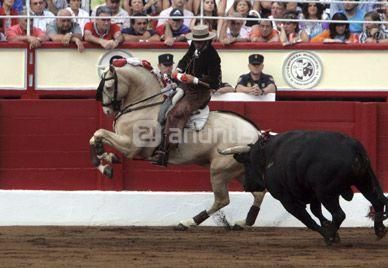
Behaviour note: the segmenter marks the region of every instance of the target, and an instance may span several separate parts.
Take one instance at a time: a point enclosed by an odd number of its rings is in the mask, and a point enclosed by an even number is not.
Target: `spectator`
[[[96,11],[99,7],[103,7],[104,6],[110,8],[112,13],[112,18],[111,22],[120,26],[120,30],[121,29],[130,27],[130,22],[128,18],[127,19],[128,15],[127,11],[120,7],[120,0],[105,0],[105,4],[103,5],[98,6],[97,8],[93,10],[92,15],[92,16],[96,16]]]
[[[183,15],[186,17],[187,16],[193,16],[193,13],[190,11],[186,9],[184,9],[184,5],[185,1],[183,0],[172,0],[172,6],[168,8],[161,11],[160,15],[161,17],[165,16],[164,17],[170,16],[169,15],[173,9],[179,9],[183,11]],[[185,20],[184,18],[184,25],[187,25],[185,26],[190,27],[190,23],[191,19],[190,18],[186,18]],[[165,23],[167,19],[159,19],[157,26],[159,27],[161,25],[165,24]]]
[[[70,6],[67,9],[71,14],[74,18],[75,17],[74,21],[78,23],[81,29],[83,35],[83,33],[85,24],[90,21],[89,20],[88,18],[81,18],[84,17],[88,17],[89,15],[89,14],[86,10],[82,9],[81,8],[81,0],[70,0],[69,3]]]
[[[308,42],[309,40],[307,33],[304,31],[299,29],[299,23],[296,21],[285,21],[287,22],[283,22],[280,26],[281,31],[280,32],[280,40],[284,46],[288,45],[292,45],[301,42]],[[286,19],[296,20],[298,15],[294,12],[286,12],[283,18]]]
[[[67,8],[68,4],[69,3],[65,0],[44,0],[46,1],[48,10],[54,14],[54,15],[58,15],[57,14],[59,10]]]
[[[255,10],[253,10],[253,8],[252,4],[250,0],[235,0],[232,7],[232,10],[228,12],[229,14],[238,12],[243,18],[259,18],[260,14]],[[250,32],[252,26],[258,23],[259,22],[254,20],[245,21],[245,22],[243,26],[245,28]]]
[[[214,17],[216,18],[218,15],[218,11],[217,6],[215,2],[215,0],[204,0],[203,3],[203,16]],[[220,29],[219,25],[221,24],[221,20],[213,19],[203,19],[203,24],[207,24],[209,26],[209,30],[217,32],[217,29]],[[190,29],[191,29],[196,25],[200,23],[200,19],[193,18],[192,20],[191,18]],[[197,16],[201,14],[200,5],[197,10],[193,13]]]
[[[381,20],[385,22],[386,23],[382,24],[382,29],[386,36],[388,36],[388,1],[386,0],[382,0],[382,2],[377,10],[379,12],[381,19]]]
[[[25,42],[29,43],[29,47],[31,48],[35,48],[40,47],[42,42],[48,40],[48,38],[46,34],[39,28],[33,26],[33,23],[31,18],[30,23],[31,35],[27,35],[27,18],[20,18],[18,19],[19,23],[10,27],[6,30],[6,37],[9,42]],[[22,15],[27,15],[26,11],[22,11]]]
[[[298,2],[287,2],[285,3],[286,5],[285,12],[291,12],[289,11],[296,13],[298,18],[301,18],[302,10],[298,5]]]
[[[325,8],[321,3],[315,2],[317,3],[304,3],[302,4],[302,8],[303,18],[307,20],[328,20],[329,18],[325,12],[324,14]],[[300,29],[305,31],[308,35],[310,39],[314,37],[324,31],[325,27],[324,28],[324,23],[320,22],[314,22],[304,21],[299,23]]]
[[[219,0],[218,3],[214,2],[215,5],[217,10],[217,15],[220,16],[225,16],[225,13],[228,0]],[[193,3],[193,12],[195,15],[199,15],[200,13],[201,6],[201,2],[204,3],[204,1],[200,0],[194,0]],[[220,28],[220,24],[216,27]],[[213,0],[215,1],[217,0]]]
[[[329,29],[324,31],[320,34],[311,39],[311,42],[337,43],[357,43],[358,41],[357,35],[350,33],[349,28],[349,24],[347,23],[341,23],[331,22],[329,25]],[[337,13],[333,15],[331,20],[334,20],[347,21],[347,17],[342,13]]]
[[[73,22],[71,18],[60,18],[60,16],[71,16],[71,12],[66,9],[63,9],[58,11],[56,20],[52,22],[47,25],[47,32],[46,32],[48,36],[51,40],[56,42],[60,42],[64,45],[68,45],[73,42],[75,43],[79,52],[83,52],[84,48],[82,41],[82,32],[80,27],[77,22]]]
[[[345,14],[349,22],[350,21],[363,21],[365,13],[365,11],[361,9],[357,3],[351,3],[350,0],[344,0],[343,3],[343,8],[344,8],[341,12]],[[349,29],[351,33],[361,33],[363,28],[362,27],[362,23],[350,23]]]
[[[381,18],[379,14],[375,11],[370,11],[365,14],[364,19],[363,32],[360,34],[359,39],[359,43],[387,43],[388,41],[388,36],[384,32],[381,24],[377,24],[372,22],[380,22]]]
[[[266,94],[271,93],[275,93],[277,89],[276,85],[272,76],[264,73],[262,71],[264,67],[264,57],[260,54],[253,54],[249,56],[249,62],[248,67],[250,71],[249,73],[240,76],[236,86],[236,92],[241,92],[257,96]]]
[[[282,19],[284,15],[286,9],[286,5],[285,2],[272,2],[271,11],[271,15],[267,18],[272,19]],[[280,24],[281,26],[283,22],[273,20],[272,23],[274,29],[280,32]]]
[[[274,42],[279,42],[280,40],[279,34],[278,31],[273,28],[272,23],[271,21],[267,20],[261,20],[259,24],[252,27],[252,30],[250,36],[250,40],[253,42],[265,42],[269,43]]]
[[[49,11],[45,9],[45,4],[44,0],[30,0],[32,15],[48,17],[46,18],[35,18],[33,19],[33,23],[34,27],[40,28],[41,30],[45,32],[46,30],[46,25],[55,19],[55,15]]]
[[[365,13],[374,9],[374,6],[375,4],[369,2],[373,2],[376,0],[363,0],[365,1],[360,1],[359,8],[360,9]],[[341,3],[331,3],[330,6],[330,15],[332,16],[335,14],[344,10],[344,4],[343,2]]]
[[[258,1],[259,3],[259,13],[261,18],[267,18],[271,15],[271,11],[272,3],[271,1]]]
[[[162,8],[162,0],[146,0],[148,1],[142,0],[125,0],[124,3],[124,9],[131,15],[137,13],[145,13],[151,15],[157,15],[161,12]]]
[[[0,15],[5,16],[13,16],[18,15],[18,12],[13,8],[14,2],[14,0],[4,0],[4,1],[1,7],[0,8]],[[12,26],[18,24],[18,19],[16,18],[1,18],[0,21],[0,35],[3,36],[4,36],[7,29]]]
[[[141,16],[146,16],[146,14],[144,13],[135,13],[131,19],[131,27],[123,29],[122,32],[124,40],[125,41],[143,42],[156,41],[160,41],[160,37],[153,29],[149,30],[147,29],[147,25],[149,24],[148,20],[144,18],[135,18]]]
[[[237,42],[245,42],[250,41],[249,37],[249,33],[246,28],[243,28],[244,22],[244,20],[234,19],[232,20],[228,20],[223,23],[221,28],[219,41],[223,44],[226,45],[231,44]],[[232,17],[241,18],[241,14],[237,13],[235,13],[231,15]]]
[[[97,44],[106,49],[113,49],[117,47],[123,40],[123,36],[122,36],[120,28],[117,24],[111,23],[111,19],[105,18],[96,18],[94,22],[89,22],[85,25],[84,34],[84,40],[92,43]],[[108,17],[112,15],[111,9],[105,6],[99,6],[96,11],[96,16],[104,17]]]
[[[169,16],[173,18],[168,19],[166,23],[157,27],[156,31],[158,35],[159,35],[161,39],[166,45],[171,46],[177,41],[182,42],[186,41],[186,34],[190,32],[190,30],[185,24],[184,26],[184,21],[182,17],[183,17],[183,12],[179,9],[173,9],[170,14],[171,15]],[[174,17],[178,17],[179,18],[174,18]]]
[[[25,0],[15,0],[13,5],[12,8],[17,11],[18,14],[23,12],[24,6],[24,4]],[[3,0],[0,0],[0,7],[4,6],[3,5]]]

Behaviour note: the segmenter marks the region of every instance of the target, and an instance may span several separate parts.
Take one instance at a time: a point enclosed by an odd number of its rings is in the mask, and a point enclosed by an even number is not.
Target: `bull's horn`
[[[217,150],[219,154],[226,155],[238,153],[242,153],[249,152],[251,148],[252,147],[247,146],[243,146],[239,145],[241,146],[236,146],[225,149],[224,150],[218,149]]]

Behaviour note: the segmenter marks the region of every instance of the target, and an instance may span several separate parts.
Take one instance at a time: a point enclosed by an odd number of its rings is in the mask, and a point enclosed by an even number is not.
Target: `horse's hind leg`
[[[266,191],[262,191],[264,192],[252,192],[251,194],[253,195],[254,199],[253,203],[249,210],[247,214],[246,219],[242,220],[236,221],[234,226],[233,227],[234,230],[240,230],[247,226],[249,227],[253,226],[256,220],[260,210],[261,205],[263,201]],[[243,183],[243,179],[241,176],[237,177],[238,181],[242,184]]]
[[[240,174],[234,165],[234,161],[231,157],[231,163],[225,163],[224,159],[220,158],[212,161],[210,169],[211,177],[211,183],[214,196],[214,202],[210,208],[199,213],[191,219],[185,220],[180,222],[178,229],[184,230],[191,226],[196,226],[200,224],[208,218],[213,214],[229,204],[230,200],[228,190],[228,184],[231,179],[236,176]]]

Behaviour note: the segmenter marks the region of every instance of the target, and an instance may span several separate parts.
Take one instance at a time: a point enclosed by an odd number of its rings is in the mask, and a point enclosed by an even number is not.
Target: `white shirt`
[[[79,11],[77,17],[70,7],[69,7],[65,9],[69,10],[73,17],[75,17],[74,21],[78,23],[80,26],[83,35],[84,31],[84,27],[87,22],[89,22],[89,19],[87,18],[77,18],[80,17],[87,17],[89,16],[88,12],[82,9],[79,9]]]
[[[46,25],[51,22],[55,19],[55,15],[49,11],[48,10],[44,10],[42,15],[35,14],[33,15],[39,16],[43,16],[48,18],[34,18],[33,21],[33,26],[41,29],[42,31],[46,32]]]
[[[159,16],[161,17],[165,16],[168,17],[173,8],[172,7],[168,7],[170,8],[164,9],[164,10],[160,12]],[[184,9],[183,12],[185,17],[188,16],[193,16],[193,13],[191,11]],[[191,18],[186,18],[188,19],[184,19],[184,25],[187,25],[185,26],[190,27]],[[167,20],[168,19],[159,19],[158,22],[157,26],[164,24]]]
[[[129,18],[124,18],[129,16],[128,12],[121,8],[120,8],[118,13],[116,15],[112,15],[112,19],[111,22],[114,23],[118,24],[121,28],[122,29],[130,27],[130,22]],[[95,8],[92,13],[92,16],[95,16],[96,12],[97,9],[101,6],[106,6],[105,3],[104,5],[100,5]]]

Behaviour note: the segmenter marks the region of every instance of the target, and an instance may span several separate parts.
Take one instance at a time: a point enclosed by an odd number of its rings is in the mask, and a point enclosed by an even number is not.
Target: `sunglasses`
[[[36,2],[30,3],[35,6],[38,5],[43,5],[44,2],[42,1],[38,2]]]

